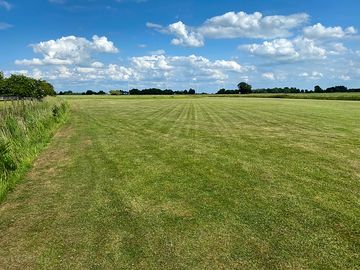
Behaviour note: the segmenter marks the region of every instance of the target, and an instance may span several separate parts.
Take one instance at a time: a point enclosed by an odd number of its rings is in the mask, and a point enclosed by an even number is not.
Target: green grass
[[[31,268],[42,269],[355,269],[359,268],[360,188],[360,103],[347,101],[229,98],[123,98],[70,97],[69,101],[72,108],[70,120],[35,163],[33,169],[0,206],[0,268],[13,269]]]
[[[21,178],[29,167],[36,156],[49,140],[56,129],[65,117],[67,107],[65,102],[55,98],[48,98],[42,101],[12,101],[0,103],[0,203],[8,191],[12,189]]]

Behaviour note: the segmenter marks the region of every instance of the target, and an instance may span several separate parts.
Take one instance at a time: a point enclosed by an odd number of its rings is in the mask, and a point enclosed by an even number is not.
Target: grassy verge
[[[8,191],[12,189],[19,180],[39,152],[50,139],[55,129],[65,118],[67,110],[67,102],[54,98],[48,98],[43,101],[21,101],[1,103],[0,112],[0,202]]]

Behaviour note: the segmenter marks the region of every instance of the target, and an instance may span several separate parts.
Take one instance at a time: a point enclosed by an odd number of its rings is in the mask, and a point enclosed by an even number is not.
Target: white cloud
[[[264,79],[271,80],[275,80],[276,79],[274,74],[270,72],[265,72],[267,73],[263,73],[262,76]]]
[[[352,78],[350,76],[346,75],[342,75],[338,78],[345,81],[348,81]]]
[[[333,27],[326,27],[321,24],[322,23],[318,23],[312,26],[306,27],[303,29],[304,33],[304,36],[313,39],[339,39],[349,37],[354,35],[357,33],[357,29],[356,29],[352,26],[349,27],[345,29],[339,26]]]
[[[69,36],[55,40],[51,40],[32,45],[34,53],[42,54],[43,58],[41,59],[38,58],[19,60],[14,61],[18,65],[91,65],[93,61],[92,55],[96,53],[117,53],[118,49],[114,46],[113,42],[109,41],[106,37],[99,37],[94,35],[91,41],[81,37]]]
[[[332,55],[338,55],[346,53],[348,50],[344,45],[343,43],[332,43],[328,45],[329,49],[329,52],[328,53]]]
[[[163,27],[160,25],[152,23],[146,23],[147,27],[155,29],[163,33],[171,34],[176,36],[176,38],[172,39],[171,43],[174,45],[178,45],[192,47],[202,47],[204,44],[204,39],[202,35],[195,30],[185,25],[183,22],[180,21],[175,23],[171,24],[167,27]]]
[[[272,41],[266,41],[260,44],[253,44],[242,46],[240,46],[240,49],[244,49],[248,51],[253,55],[271,58],[275,60],[290,60],[297,61],[295,60],[314,59],[322,59],[326,58],[327,53],[325,49],[315,44],[316,43],[312,40],[302,37],[298,37],[292,40],[286,39],[276,39]]]
[[[310,73],[306,72],[299,74],[299,77],[308,78],[312,80],[317,80],[323,78],[323,74],[322,73],[317,71],[314,71]]]
[[[291,35],[290,30],[300,26],[307,21],[309,17],[307,14],[303,13],[286,16],[277,15],[273,16],[264,16],[259,11],[252,14],[248,14],[244,12],[228,12],[228,13],[208,19],[199,29],[199,32],[205,36],[211,38],[237,38],[241,37],[254,38],[263,38],[267,39],[272,38],[285,37]]]
[[[91,67],[77,67],[76,70],[77,71],[81,73],[92,73],[96,72],[96,69]]]
[[[109,53],[116,53],[119,51],[114,45],[114,43],[108,40],[107,37],[103,36],[104,37],[99,37],[96,35],[94,35],[92,39],[93,39],[93,43],[92,46],[94,50],[98,52]]]
[[[0,0],[0,7],[1,7],[7,10],[11,10],[13,6],[8,2],[4,0]]]
[[[195,27],[191,27],[186,25],[181,21],[171,24],[166,27],[152,23],[147,23],[147,27],[152,28],[162,33],[171,34],[177,36],[170,42],[174,45],[179,45],[193,47],[199,47],[204,46],[204,42],[205,38],[221,39],[238,38],[258,38],[265,39],[285,37],[290,36],[292,30],[302,25],[308,20],[309,16],[304,13],[294,14],[287,16],[276,15],[274,16],[263,16],[259,11],[252,14],[248,14],[244,12],[229,12],[222,15],[211,18],[205,21],[201,26]]]
[[[32,71],[36,70],[37,76],[55,81],[68,82],[86,82],[103,81],[126,82],[147,87],[151,86],[168,87],[167,83],[173,85],[179,83],[183,84],[191,82],[193,84],[201,84],[205,82],[215,84],[222,84],[230,79],[235,81],[245,76],[245,72],[252,69],[252,67],[245,67],[233,60],[210,60],[204,57],[195,55],[183,56],[148,55],[150,56],[133,57],[129,59],[129,64],[126,66],[115,64],[104,65],[94,64],[91,66],[67,66],[63,65],[47,66],[39,66]],[[30,69],[29,74],[33,74]]]
[[[200,82],[205,81],[210,81],[221,82],[228,79],[233,74],[243,73],[249,69],[248,67],[244,67],[235,61],[231,60],[216,60],[212,61],[204,57],[195,55],[185,56],[175,56],[154,55],[150,56],[135,57],[131,58],[131,65],[138,75],[140,80],[145,80],[150,79],[162,81],[170,80],[173,81],[180,81],[185,82],[189,80]]]
[[[202,35],[192,30],[183,23],[179,21],[168,26],[168,31],[178,37],[173,39],[171,42],[174,45],[180,45],[194,47],[200,47],[204,45],[204,43]]]
[[[96,68],[101,68],[105,65],[103,63],[99,62],[93,62],[93,64],[92,62],[90,66]]]

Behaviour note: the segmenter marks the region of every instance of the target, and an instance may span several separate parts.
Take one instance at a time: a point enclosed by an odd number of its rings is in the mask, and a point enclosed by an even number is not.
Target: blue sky
[[[349,87],[360,87],[360,15],[360,1],[354,0],[333,1],[315,0],[310,1],[276,0],[224,0],[220,1],[190,0],[175,1],[153,0],[21,0],[0,0],[0,68],[7,76],[11,73],[22,73],[47,80],[53,83],[58,91],[63,90],[82,91],[88,89],[100,90],[156,87],[177,89],[194,88],[200,91],[213,92],[223,87],[233,89],[239,81],[246,81],[256,87],[292,86],[311,89],[317,84],[325,88],[334,85],[345,85]]]

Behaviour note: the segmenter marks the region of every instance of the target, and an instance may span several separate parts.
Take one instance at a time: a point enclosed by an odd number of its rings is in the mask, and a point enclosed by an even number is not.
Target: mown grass
[[[70,97],[69,101],[72,108],[70,121],[36,162],[32,171],[0,207],[0,268],[79,269],[357,269],[359,260],[360,192],[360,106],[358,102],[272,99],[230,98],[144,98],[140,99],[118,98],[82,98]]]
[[[0,103],[0,201],[3,199],[7,192],[13,188],[16,183],[21,177],[25,171],[31,164],[37,154],[49,140],[56,127],[64,118],[67,110],[67,106],[65,102],[54,98],[48,98],[43,101],[9,101]]]

